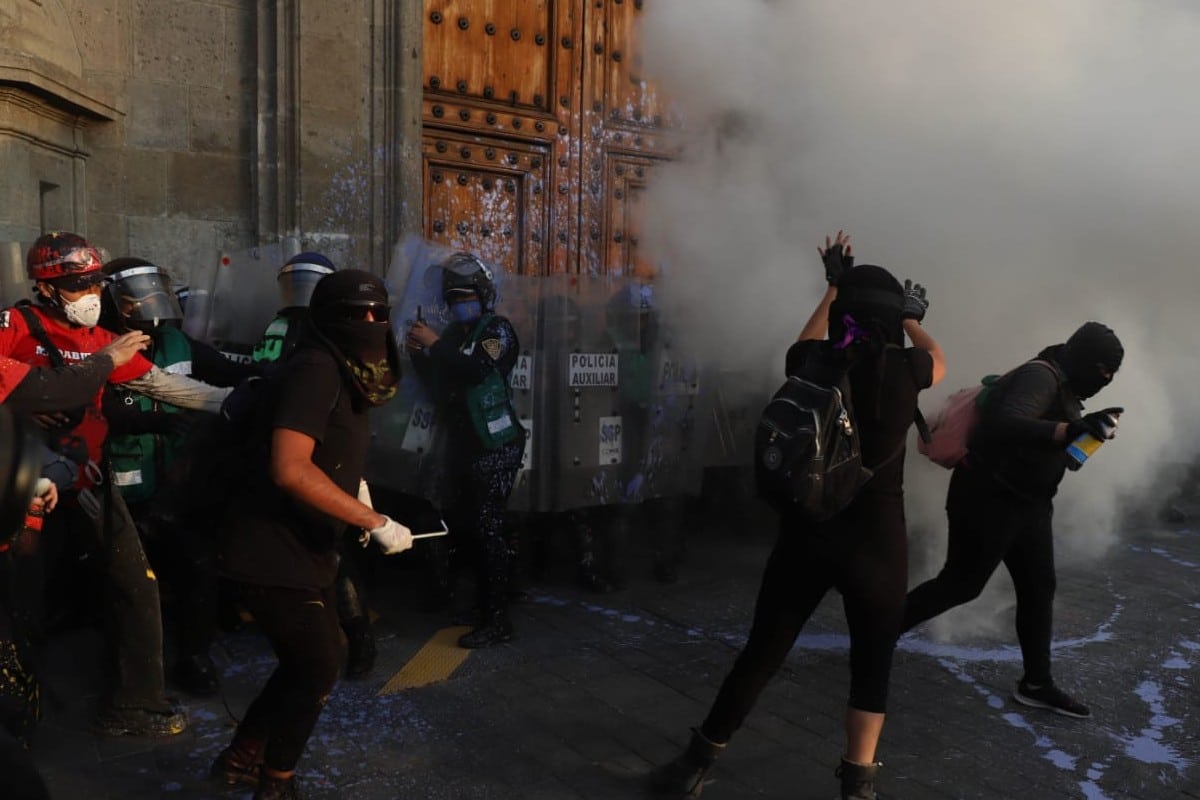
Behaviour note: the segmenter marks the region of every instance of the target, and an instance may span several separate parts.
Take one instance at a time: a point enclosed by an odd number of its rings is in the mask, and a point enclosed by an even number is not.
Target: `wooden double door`
[[[664,122],[668,112],[660,91],[642,75],[639,32],[644,0],[424,0],[422,140],[424,233],[430,240],[474,252],[512,272],[534,275],[554,273],[624,274],[649,268],[639,253],[641,197],[650,173],[668,154]]]

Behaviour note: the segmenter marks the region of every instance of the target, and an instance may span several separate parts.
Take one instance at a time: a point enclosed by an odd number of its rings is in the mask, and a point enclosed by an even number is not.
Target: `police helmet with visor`
[[[172,288],[169,275],[162,268],[142,259],[129,257],[116,259],[105,264],[104,271],[110,279],[107,291],[125,329],[151,333],[161,325],[181,327],[184,313]]]

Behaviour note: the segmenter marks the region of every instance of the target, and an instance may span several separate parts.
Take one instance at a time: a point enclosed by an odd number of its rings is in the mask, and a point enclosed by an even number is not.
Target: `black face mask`
[[[1059,360],[1071,388],[1080,400],[1092,397],[1112,381],[1112,376],[1119,368],[1123,359],[1123,347],[1113,331],[1106,326],[1096,322],[1088,322],[1077,330],[1063,346],[1059,354]]]
[[[351,378],[361,399],[370,405],[376,406],[384,404],[395,396],[400,380],[399,349],[389,323],[337,318],[313,319],[313,326],[319,337],[331,345]]]

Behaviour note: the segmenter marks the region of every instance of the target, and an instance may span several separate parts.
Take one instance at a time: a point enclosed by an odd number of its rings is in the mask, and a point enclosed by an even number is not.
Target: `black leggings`
[[[778,540],[766,566],[747,643],[728,674],[701,729],[712,742],[727,742],[740,726],[770,679],[778,671],[799,633],[828,590],[835,587],[841,594],[850,637],[850,708],[875,713],[885,712],[892,657],[902,618],[907,576],[907,545],[902,500],[889,498],[886,502],[860,502],[836,521],[820,527],[816,533],[784,520]]]
[[[1019,497],[981,470],[958,468],[952,476],[947,502],[949,528],[947,561],[938,575],[909,592],[903,626],[905,631],[953,607],[976,599],[1000,563],[1004,562],[1013,580],[1017,602],[1016,629],[1022,652],[1026,680],[1039,685],[1051,679],[1050,656],[1053,604],[1056,587],[1052,533],[1052,503]]]
[[[265,764],[272,769],[284,772],[294,769],[336,682],[345,654],[333,590],[318,591],[244,585],[240,597],[270,642],[279,662],[264,687],[248,708],[238,729],[236,738],[266,742]]]

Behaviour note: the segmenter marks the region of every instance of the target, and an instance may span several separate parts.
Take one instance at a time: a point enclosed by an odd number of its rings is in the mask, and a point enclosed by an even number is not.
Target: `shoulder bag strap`
[[[31,307],[29,303],[25,301],[13,307],[21,314],[35,339],[43,346],[53,367],[60,368],[65,367],[65,361],[59,349],[54,345],[44,327],[41,320]]]

